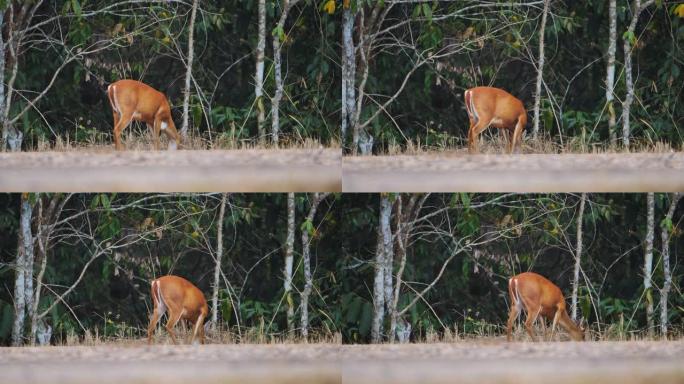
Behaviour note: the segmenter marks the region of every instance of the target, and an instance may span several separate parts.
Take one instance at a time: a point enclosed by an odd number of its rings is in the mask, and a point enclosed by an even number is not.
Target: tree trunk
[[[301,294],[301,330],[303,338],[307,341],[309,327],[308,304],[313,285],[310,256],[310,245],[311,241],[309,232],[306,228],[302,230],[302,254],[304,274],[305,284]],[[313,224],[317,209],[320,203],[329,193],[313,193],[312,200],[310,208],[304,223],[308,223],[307,227],[314,228]]]
[[[404,227],[402,222],[403,218],[403,205],[401,195],[398,195],[396,203],[396,228],[395,237],[400,260],[399,268],[396,275],[393,295],[391,299],[390,312],[390,323],[389,340],[393,344],[396,338],[397,331],[398,313],[397,309],[402,281],[402,276],[406,263],[406,239],[404,233]]]
[[[287,304],[287,319],[288,331],[292,334],[295,328],[295,322],[294,305],[292,293],[293,254],[294,250],[295,228],[295,197],[294,193],[288,193],[287,208],[288,215],[287,226],[286,248],[285,253],[284,280],[284,292]]]
[[[384,269],[383,273],[384,283],[384,300],[386,308],[386,313],[391,315],[393,311],[392,309],[393,297],[393,264],[394,258],[393,239],[393,235],[391,227],[392,207],[389,194],[383,193],[381,196],[381,201],[380,226],[382,235],[384,258]],[[392,333],[388,337],[393,338]]]
[[[661,336],[666,341],[668,333],[668,298],[672,283],[672,279],[670,263],[670,251],[669,246],[672,227],[672,221],[678,203],[682,196],[680,193],[674,193],[672,196],[670,205],[665,218],[661,225],[662,259],[663,257],[663,273],[664,277],[663,286],[660,292],[660,320]]]
[[[630,123],[630,111],[634,98],[634,87],[632,69],[632,43],[629,38],[635,35],[636,26],[641,12],[647,7],[654,3],[654,0],[645,1],[642,5],[641,0],[634,0],[632,8],[632,18],[623,38],[623,47],[625,67],[625,75],[626,95],[622,105],[623,133],[622,141],[625,149],[629,151],[631,130]]]
[[[606,103],[608,111],[608,132],[611,146],[617,145],[617,137],[615,129],[616,125],[616,116],[614,104],[615,70],[615,64],[617,32],[617,23],[616,0],[609,0],[609,39],[606,82]]]
[[[25,321],[27,308],[32,308],[33,304],[33,291],[32,287],[33,279],[33,236],[31,228],[32,216],[32,207],[30,203],[28,193],[21,194],[20,219],[20,228],[16,266],[14,297],[14,303],[15,315],[12,332],[12,345],[17,346],[23,345],[25,341]]]
[[[579,277],[581,262],[581,258],[583,245],[582,241],[583,235],[583,217],[585,208],[586,196],[586,192],[581,194],[579,211],[576,223],[577,231],[577,237],[575,261],[572,286],[572,297],[571,304],[572,320],[576,321],[577,317]]]
[[[643,273],[644,273],[644,286],[646,301],[646,314],[648,331],[649,337],[653,337],[654,333],[653,305],[652,288],[652,269],[653,251],[654,229],[654,193],[650,192],[647,195],[647,230],[645,242],[645,257]]]
[[[273,37],[274,78],[275,82],[275,90],[271,105],[272,123],[272,142],[277,148],[279,141],[279,133],[280,129],[279,114],[279,106],[284,92],[283,87],[281,56],[282,43],[280,34],[276,33]],[[283,31],[284,36],[284,28],[290,9],[300,0],[283,0],[283,9],[279,20],[276,27],[276,31]]]
[[[355,49],[353,38],[353,32],[355,16],[350,7],[346,7],[343,11],[342,38],[343,38],[342,69],[342,90],[341,123],[341,143],[343,147],[346,141],[347,132],[348,128],[353,130],[354,134],[353,140],[352,153],[356,154],[358,140],[355,128],[354,117],[356,114],[355,80],[356,72]]]
[[[218,299],[219,295],[219,291],[221,268],[221,264],[223,253],[223,225],[225,213],[225,208],[227,197],[227,193],[223,193],[221,199],[217,224],[217,246],[215,262],[213,291],[212,296],[212,311],[211,316],[212,328],[215,332],[218,328],[217,325],[218,321],[219,303]]]
[[[3,111],[5,110],[5,44],[3,34],[0,32],[0,127],[2,127],[2,139],[0,142],[0,151],[5,151],[8,133],[5,126],[6,117]],[[0,31],[4,31],[4,17],[5,11],[4,7],[0,7]]]
[[[539,35],[539,53],[537,69],[537,75],[534,99],[534,107],[533,111],[534,115],[533,124],[533,138],[535,141],[538,137],[540,122],[540,109],[544,64],[545,60],[544,49],[544,37],[548,11],[550,0],[546,0],[544,3],[541,25]]]
[[[194,26],[198,4],[198,0],[193,0],[190,22],[189,27],[188,48],[185,79],[184,88],[183,115],[182,119],[181,136],[184,140],[186,139],[189,126],[189,113],[190,91],[192,72],[192,68],[194,57]]]
[[[371,329],[371,339],[372,343],[380,343],[382,340],[382,327],[384,320],[384,310],[385,306],[384,301],[384,260],[383,237],[379,226],[377,232],[377,242],[375,259],[374,264],[373,304],[373,315]]]
[[[264,62],[266,38],[266,21],[265,0],[259,0],[258,5],[258,32],[256,54],[255,94],[257,113],[257,125],[258,139],[260,143],[265,142],[265,108],[263,100],[264,70]]]

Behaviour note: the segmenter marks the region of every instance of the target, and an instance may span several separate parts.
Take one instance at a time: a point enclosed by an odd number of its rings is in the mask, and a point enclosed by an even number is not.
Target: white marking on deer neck
[[[166,122],[161,122],[161,130],[164,131],[167,129],[168,125]]]

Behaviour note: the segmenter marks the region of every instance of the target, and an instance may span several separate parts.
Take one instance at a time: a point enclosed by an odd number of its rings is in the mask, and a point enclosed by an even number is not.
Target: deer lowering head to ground
[[[510,154],[514,151],[516,143],[521,142],[522,132],[527,122],[527,114],[522,102],[504,90],[492,87],[475,87],[465,91],[464,96],[466,109],[469,117],[470,125],[468,136],[469,153],[478,153],[478,137],[484,130],[490,126],[505,130],[508,137],[508,150]]]
[[[120,150],[124,149],[121,139],[121,133],[133,120],[146,123],[148,127],[152,131],[155,150],[159,150],[160,143],[159,138],[161,132],[165,133],[169,140],[168,149],[173,150],[180,144],[180,138],[172,118],[169,104],[164,94],[141,82],[133,80],[120,80],[109,85],[107,92],[114,118],[114,132],[115,149]]]
[[[200,343],[204,344],[204,328],[203,324],[208,312],[208,307],[203,293],[195,286],[187,280],[181,277],[171,275],[167,275],[151,281],[151,294],[154,308],[148,328],[148,344],[152,343],[152,340],[159,318],[167,312],[168,319],[165,327],[175,345],[177,342],[173,329],[177,322],[182,319],[188,322],[192,327],[192,333],[191,342],[194,342],[195,338],[199,336]]]
[[[507,326],[507,340],[511,342],[513,324],[519,316],[523,308],[527,314],[525,328],[530,337],[535,340],[534,332],[532,327],[538,316],[542,316],[542,323],[544,318],[552,320],[551,339],[557,325],[565,329],[573,340],[580,341],[585,339],[584,330],[573,322],[568,315],[564,297],[560,289],[550,281],[541,275],[530,272],[524,272],[509,279],[508,289],[511,302],[511,306]]]

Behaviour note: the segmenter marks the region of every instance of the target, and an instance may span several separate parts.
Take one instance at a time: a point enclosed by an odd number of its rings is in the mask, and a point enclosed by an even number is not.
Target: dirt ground
[[[654,153],[545,154],[506,155],[494,154],[471,155],[461,152],[439,154],[383,156],[344,157],[342,175],[344,192],[517,192],[640,192],[653,191],[668,192],[684,190],[684,152]]]
[[[664,342],[589,342],[507,343],[497,339],[489,342],[466,341],[446,344],[362,345],[304,344],[179,346],[161,345],[148,346],[141,343],[130,345],[102,345],[90,347],[0,348],[0,383],[96,383],[100,384],[117,383],[324,383],[394,384],[409,383],[621,383],[684,383],[684,341]]]
[[[336,192],[341,190],[341,153],[339,149],[254,150],[212,150],[146,151],[101,151],[0,153],[0,192],[39,192],[44,191],[77,192],[194,192],[215,191],[248,192]]]

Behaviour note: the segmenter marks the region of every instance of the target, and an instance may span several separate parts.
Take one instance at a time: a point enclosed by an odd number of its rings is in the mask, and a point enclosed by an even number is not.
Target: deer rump
[[[527,117],[525,108],[521,101],[506,91],[492,87],[475,87],[465,91],[464,98],[466,109],[470,122],[470,126],[468,134],[468,142],[469,148],[472,153],[476,153],[478,149],[478,136],[486,129],[491,126],[500,129],[505,129],[508,137],[508,150],[510,154],[514,151],[516,143],[520,143],[522,136],[522,132],[527,123]]]
[[[201,343],[204,343],[204,332],[209,324],[203,326],[204,320],[207,316],[208,310],[203,294],[193,285],[185,280],[175,276],[166,276],[152,281],[151,286],[151,292],[154,308],[152,317],[148,331],[148,338],[151,342],[151,337],[158,321],[164,314],[168,314],[168,319],[165,327],[169,333],[174,343],[176,343],[175,335],[172,328],[182,319],[188,324],[192,325],[192,342],[198,335]],[[163,286],[166,287],[166,293],[162,286],[165,281],[169,284]],[[184,284],[179,286],[179,281]],[[170,278],[175,278],[175,280],[170,280]]]

